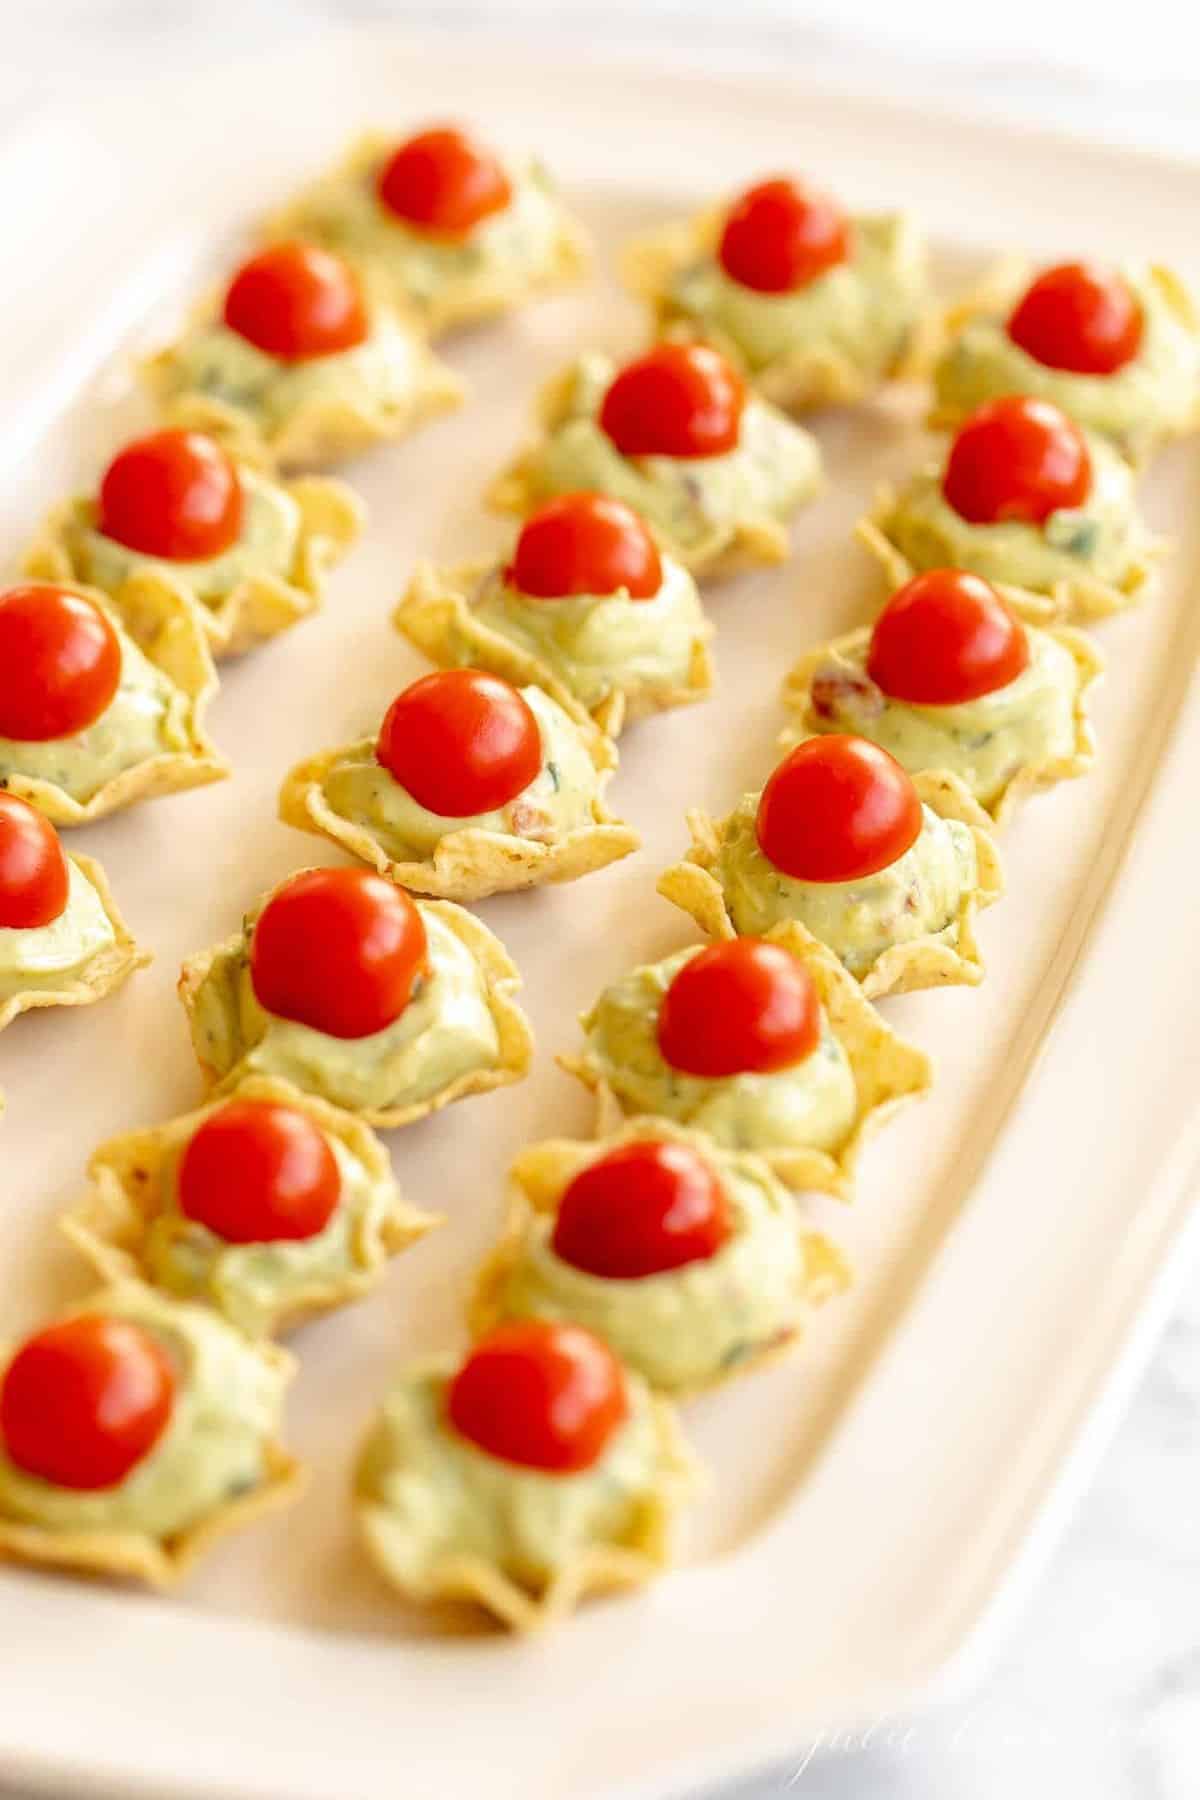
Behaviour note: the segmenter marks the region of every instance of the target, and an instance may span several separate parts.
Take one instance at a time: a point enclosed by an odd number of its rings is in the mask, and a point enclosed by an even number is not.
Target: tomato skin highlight
[[[625,588],[633,601],[654,598],[662,586],[662,564],[654,538],[640,516],[630,506],[600,493],[580,492],[563,495],[544,505],[526,521],[519,536],[507,578],[520,593],[542,599],[556,599],[580,594],[611,595]]]
[[[272,1102],[234,1099],[209,1115],[187,1144],[178,1168],[178,1202],[182,1215],[208,1228],[226,1242],[240,1244],[306,1240],[319,1234],[331,1220],[340,1199],[341,1183],[337,1160],[325,1135],[307,1115],[296,1108]]]
[[[276,891],[259,916],[251,937],[249,955],[251,981],[257,999],[266,1011],[340,1039],[358,1039],[385,1029],[400,1017],[428,968],[428,948],[421,914],[407,893],[370,871],[344,868],[321,868],[301,872]]]
[[[406,224],[427,234],[452,239],[467,236],[481,221],[511,204],[512,185],[500,161],[467,133],[452,126],[426,129],[399,146],[382,168],[377,179],[377,194],[383,206]]]
[[[303,361],[343,352],[364,342],[368,332],[368,320],[360,284],[350,265],[331,251],[296,240],[273,245],[241,265],[228,285],[223,308],[225,326],[264,352],[283,361]]]
[[[725,1194],[710,1166],[689,1146],[669,1141],[643,1140],[618,1147],[580,1171],[561,1196],[550,1244],[556,1255],[573,1267],[602,1278],[639,1279],[713,1257],[731,1235],[730,1211]]]
[[[763,854],[773,866],[794,879],[816,883],[836,883],[861,879],[893,864],[911,847],[922,830],[923,810],[910,776],[888,752],[866,739],[847,734],[827,734],[804,741],[787,754],[763,787],[756,818],[756,839]]]
[[[139,553],[171,561],[205,561],[221,555],[239,540],[243,521],[243,492],[237,472],[225,449],[203,432],[168,428],[133,441],[115,456],[102,479],[97,502],[97,529],[106,536]]]
[[[950,450],[943,479],[943,495],[951,507],[969,523],[988,524],[1012,521],[1041,526],[1054,511],[1079,507],[1088,499],[1092,481],[1091,458],[1083,434],[1068,416],[1050,402],[1026,396],[1006,396],[980,406],[959,429]]]
[[[377,742],[377,760],[424,808],[442,817],[461,818],[500,809],[530,785],[541,769],[541,738],[534,712],[519,691],[501,678],[475,669],[450,669],[420,678],[396,697],[384,718]]]
[[[767,179],[745,191],[734,203],[725,220],[717,255],[724,272],[741,285],[766,294],[798,291],[851,256],[851,225],[839,206],[827,195],[787,176]]]
[[[27,802],[10,793],[0,792],[0,928],[33,929],[45,927],[61,916],[67,905],[69,890],[69,866],[54,825]]]
[[[802,963],[782,947],[751,936],[714,944],[694,955],[677,971],[661,1002],[657,1027],[658,1047],[669,1066],[683,1073],[718,1079],[748,1072],[770,1073],[802,1062],[818,1045],[821,1029],[820,1004],[812,978]]]
[[[568,1475],[593,1467],[628,1414],[628,1394],[621,1366],[606,1343],[579,1325],[522,1320],[497,1327],[475,1345],[448,1386],[446,1398],[448,1420],[461,1436],[496,1459],[549,1474]]]
[[[599,425],[621,453],[628,457],[662,455],[679,459],[701,459],[727,453],[737,447],[747,391],[739,374],[719,352],[700,344],[659,343],[620,370],[605,393],[599,416]]]
[[[73,736],[87,728],[106,711],[119,687],[122,665],[120,643],[108,616],[87,597],[53,583],[33,582],[0,592],[0,737],[33,743]]]
[[[28,1338],[11,1359],[0,1386],[0,1435],[8,1460],[25,1473],[64,1488],[86,1491],[115,1487],[152,1451],[170,1420],[176,1389],[176,1372],[167,1351],[154,1336],[131,1320],[84,1314],[53,1325]]]
[[[966,703],[1011,684],[1029,665],[1029,640],[1024,627],[994,587],[979,576],[962,570],[941,569],[924,572],[900,588],[885,605],[873,627],[867,663],[868,675],[886,695],[918,705],[950,705]]]
[[[1144,313],[1135,294],[1121,275],[1095,264],[1078,262],[1057,265],[1043,271],[1026,290],[1009,317],[1006,329],[1011,340],[1043,366],[1072,373],[1104,376],[1116,373],[1138,355],[1144,336]]]

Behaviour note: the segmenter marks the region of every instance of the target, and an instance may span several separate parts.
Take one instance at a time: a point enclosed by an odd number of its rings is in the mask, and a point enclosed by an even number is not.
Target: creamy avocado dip
[[[532,480],[539,493],[547,496],[591,488],[627,502],[670,541],[685,549],[703,543],[720,530],[767,517],[783,521],[819,488],[821,477],[820,449],[812,436],[764,401],[748,396],[742,415],[738,445],[726,454],[702,458],[678,458],[656,455],[627,459],[597,423],[604,395],[617,370],[612,358],[594,353],[581,357],[572,370],[561,421],[552,428],[536,454]]]
[[[522,271],[532,279],[555,267],[562,234],[562,219],[555,187],[547,171],[536,161],[522,169],[507,167],[513,197],[504,209],[485,217],[463,238],[438,237],[412,228],[383,205],[376,193],[378,165],[365,169],[360,166],[336,172],[310,190],[302,202],[303,234],[354,258],[369,259],[417,308],[436,305],[446,290],[464,282],[477,282],[493,271],[499,277]]]
[[[99,893],[73,859],[68,858],[68,892],[66,906],[58,918],[37,928],[0,928],[0,1002],[18,993],[60,985],[64,978],[80,974],[97,953],[114,945],[117,936]]]
[[[82,805],[120,774],[157,756],[188,750],[192,745],[188,722],[192,702],[143,653],[114,616],[110,615],[122,653],[120,685],[108,707],[92,724],[73,736],[42,741],[0,739],[0,780],[17,775],[55,785]]]
[[[292,567],[301,526],[300,506],[278,483],[239,464],[238,473],[243,493],[243,521],[238,541],[220,555],[200,561],[172,561],[144,555],[99,532],[90,521],[73,527],[71,547],[80,578],[111,593],[131,576],[149,571],[183,585],[196,599],[211,605],[223,599],[242,581],[255,576],[287,577]]]
[[[664,1116],[706,1132],[722,1147],[751,1150],[809,1147],[836,1153],[854,1128],[857,1104],[856,1085],[847,1053],[823,1017],[819,1045],[803,1061],[778,1071],[711,1078],[683,1073],[668,1066],[657,1043],[657,1021],[662,998],[676,972],[697,952],[690,947],[652,965],[638,967],[604,991],[582,1022],[587,1038],[589,1063],[611,1088],[626,1113]]]
[[[554,1218],[537,1214],[528,1220],[519,1253],[495,1299],[499,1318],[569,1319],[603,1336],[622,1359],[662,1391],[706,1386],[793,1333],[797,1326],[805,1270],[794,1201],[766,1170],[724,1157],[714,1166],[729,1205],[732,1234],[714,1256],[637,1279],[599,1277],[561,1260],[551,1245]]]
[[[191,331],[170,354],[170,393],[202,393],[225,404],[252,412],[268,437],[301,412],[320,407],[349,408],[366,417],[386,420],[408,401],[418,377],[419,342],[392,319],[376,313],[371,316],[369,334],[363,342],[343,351],[296,360],[285,360],[267,353],[221,322]]]
[[[793,292],[771,293],[749,288],[728,275],[714,255],[705,256],[677,272],[664,295],[670,310],[731,339],[752,373],[799,350],[831,351],[864,374],[887,375],[907,350],[926,290],[924,261],[907,220],[889,216],[855,220],[852,257]]]
[[[335,813],[369,830],[394,861],[430,857],[444,837],[455,831],[478,829],[550,842],[594,823],[593,807],[598,797],[598,773],[577,726],[556,702],[536,687],[520,689],[535,716],[541,740],[541,767],[533,782],[503,808],[468,817],[448,817],[428,811],[379,764],[370,738],[349,748],[327,772],[323,784],[324,799]]]
[[[325,1227],[311,1238],[255,1243],[230,1243],[178,1210],[177,1172],[184,1145],[163,1177],[168,1203],[150,1227],[142,1255],[153,1283],[181,1299],[208,1301],[249,1337],[268,1333],[277,1316],[305,1306],[313,1295],[353,1280],[364,1266],[362,1246],[378,1239],[380,1228],[393,1206],[392,1184],[373,1175],[342,1141],[330,1134],[324,1134],[338,1166],[340,1188],[338,1205]]]
[[[438,1564],[466,1555],[500,1568],[514,1580],[541,1587],[594,1545],[619,1545],[635,1537],[647,1503],[663,1482],[662,1450],[648,1390],[637,1375],[626,1374],[629,1412],[593,1466],[574,1474],[545,1473],[493,1457],[458,1434],[445,1418],[445,1389],[455,1369],[452,1357],[428,1358],[404,1373],[388,1393],[357,1468],[355,1490],[362,1523],[376,1557],[398,1585],[420,1590]]]
[[[760,935],[785,919],[797,920],[832,949],[852,975],[861,978],[888,947],[954,929],[962,899],[978,882],[975,837],[967,825],[940,817],[925,805],[922,825],[918,838],[899,859],[876,873],[851,882],[808,882],[789,877],[771,864],[758,845],[755,826],[759,795],[745,795],[726,823],[714,875],[720,884],[730,916],[739,935]]]
[[[932,466],[916,474],[898,494],[880,528],[916,570],[949,566],[967,569],[989,580],[1050,593],[1057,583],[1086,575],[1118,587],[1144,554],[1144,534],[1136,516],[1133,470],[1111,444],[1091,433],[1085,433],[1093,471],[1092,490],[1082,507],[1054,511],[1041,526],[1018,521],[973,525],[952,508],[942,493],[942,466]]]
[[[278,1436],[286,1373],[263,1358],[232,1326],[203,1308],[185,1306],[133,1284],[111,1290],[73,1310],[75,1314],[97,1312],[133,1321],[148,1331],[169,1351],[178,1382],[172,1414],[160,1439],[122,1481],[104,1490],[69,1490],[23,1472],[7,1460],[0,1443],[0,1514],[53,1532],[126,1531],[165,1539],[187,1530],[266,1479],[266,1449]]]
[[[1122,367],[1107,375],[1077,373],[1045,366],[1012,340],[1006,328],[1006,313],[997,311],[974,317],[965,324],[938,361],[933,376],[938,409],[949,417],[962,417],[987,400],[1016,392],[1051,400],[1082,425],[1130,450],[1141,450],[1159,438],[1188,428],[1197,407],[1198,349],[1196,331],[1169,302],[1170,290],[1148,272],[1125,270],[1124,279],[1133,290],[1142,309],[1143,333],[1138,353]]]
[[[645,682],[685,687],[691,674],[695,645],[705,636],[705,622],[695,582],[681,565],[666,557],[659,592],[645,599],[633,599],[625,589],[603,596],[580,594],[550,600],[521,594],[499,569],[487,576],[471,605],[475,618],[542,663],[587,710],[596,707],[613,693]],[[463,658],[470,661],[470,646],[463,645]]]
[[[1072,755],[1076,746],[1075,706],[1080,680],[1078,666],[1067,648],[1048,633],[1026,626],[1030,657],[1026,667],[1013,681],[971,701],[944,705],[921,705],[885,696],[867,674],[868,635],[863,632],[861,643],[837,648],[813,670],[806,723],[812,731],[851,731],[883,746],[912,773],[941,768],[959,776],[982,806],[993,806],[1020,770],[1041,767]]]
[[[195,1021],[206,1056],[223,1076],[236,1067],[240,1073],[274,1076],[353,1112],[414,1105],[433,1096],[464,1073],[497,1066],[500,1050],[497,1028],[488,1004],[485,978],[470,951],[436,914],[421,906],[429,953],[429,972],[398,1019],[378,1033],[346,1040],[265,1012],[255,996],[249,972],[247,938],[228,961],[219,957],[196,1001]]]

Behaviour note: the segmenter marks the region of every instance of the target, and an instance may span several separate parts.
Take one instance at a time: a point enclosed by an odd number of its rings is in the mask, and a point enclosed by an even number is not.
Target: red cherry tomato
[[[1011,340],[1044,366],[1079,374],[1110,375],[1129,363],[1138,353],[1143,339],[1144,319],[1140,304],[1127,283],[1116,272],[1088,263],[1067,263],[1047,269],[1030,285],[1009,318],[1007,329]]]
[[[391,213],[423,232],[449,238],[462,238],[484,219],[508,206],[512,197],[511,182],[498,159],[465,132],[450,126],[423,131],[400,146],[380,171],[377,190],[380,201]]]
[[[970,523],[987,524],[1013,520],[1040,526],[1055,510],[1081,506],[1091,490],[1091,461],[1085,439],[1077,426],[1053,403],[1026,396],[1006,396],[980,406],[959,429],[949,452],[942,488],[949,505]]]
[[[447,1410],[451,1424],[465,1438],[495,1458],[550,1474],[571,1474],[594,1466],[629,1410],[622,1368],[607,1345],[584,1328],[570,1324],[524,1321],[499,1326],[475,1346],[447,1388]]]
[[[166,1350],[150,1333],[131,1320],[83,1314],[49,1327],[26,1340],[13,1357],[0,1385],[0,1435],[9,1461],[26,1473],[66,1489],[91,1490],[114,1487],[153,1449],[170,1420],[176,1385],[175,1369]]]
[[[645,1141],[626,1144],[591,1163],[574,1178],[562,1195],[551,1241],[554,1252],[569,1265],[600,1277],[622,1279],[646,1277],[713,1256],[729,1238],[732,1223],[725,1194],[710,1166],[691,1147],[668,1141]]]
[[[344,351],[364,342],[369,327],[358,276],[342,258],[314,245],[293,241],[271,246],[242,265],[235,274],[226,293],[223,314],[226,326],[266,353],[283,360],[306,360]]]
[[[949,705],[967,702],[1008,685],[1029,665],[1029,643],[1024,627],[995,589],[978,575],[955,569],[937,569],[920,574],[896,592],[879,615],[872,632],[866,669],[874,682],[889,696],[917,704]]]
[[[142,554],[177,561],[210,560],[230,548],[239,538],[243,515],[243,491],[234,464],[216,441],[199,432],[168,428],[128,444],[111,462],[101,484],[98,502],[97,527],[101,533]]]
[[[756,834],[760,849],[773,866],[792,878],[815,883],[854,881],[892,865],[915,841],[923,825],[922,807],[910,776],[888,752],[864,738],[832,733],[807,740],[791,751],[777,767],[762,790],[756,817]]]
[[[550,600],[578,594],[609,595],[625,588],[633,600],[654,598],[662,584],[661,560],[652,535],[640,516],[624,503],[598,493],[583,492],[564,495],[541,507],[525,524],[517,541],[509,579],[522,594]]]
[[[750,1072],[772,1072],[801,1062],[816,1048],[820,1035],[820,1005],[812,978],[797,958],[779,946],[750,936],[715,944],[691,957],[676,973],[660,1004],[657,1032],[659,1048],[668,1065],[687,1074],[715,1078]]]
[[[322,1231],[337,1209],[341,1185],[337,1160],[326,1136],[306,1114],[293,1107],[271,1102],[233,1099],[211,1114],[190,1138],[179,1165],[178,1196],[182,1215],[203,1225],[227,1242],[241,1244],[309,1239]]]
[[[84,596],[50,583],[29,583],[0,592],[0,736],[22,741],[44,741],[72,736],[85,730],[107,709],[119,687],[122,665],[120,644],[110,620],[100,608]]]
[[[662,343],[628,364],[615,376],[604,397],[598,422],[619,451],[626,456],[662,455],[682,459],[713,457],[733,450],[738,442],[746,389],[739,375],[721,354],[705,345]]]
[[[66,906],[69,888],[69,868],[55,827],[29,804],[10,793],[0,792],[0,927],[18,929],[42,928],[61,916]]]
[[[436,672],[420,679],[395,698],[384,719],[377,743],[377,760],[425,809],[444,817],[468,817],[506,806],[536,778],[542,761],[541,737],[535,716],[524,697],[504,679],[470,668]]]
[[[851,229],[845,214],[830,197],[795,180],[783,177],[766,180],[743,193],[727,215],[718,250],[720,264],[733,280],[758,291],[776,293],[798,290],[851,256]]]
[[[400,1017],[427,968],[427,945],[423,919],[408,894],[376,874],[357,869],[321,868],[301,872],[280,888],[266,904],[254,928],[250,946],[250,972],[254,991],[264,1010],[340,1039],[356,1039],[381,1031]]]

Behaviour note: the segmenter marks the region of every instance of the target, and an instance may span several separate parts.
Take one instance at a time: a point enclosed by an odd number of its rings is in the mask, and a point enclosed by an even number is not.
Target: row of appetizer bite
[[[243,651],[295,623],[319,605],[325,573],[362,528],[362,505],[343,483],[278,471],[322,464],[405,431],[461,399],[461,384],[429,349],[430,332],[502,307],[583,265],[584,243],[536,167],[505,172],[450,132],[431,132],[372,160],[371,200],[414,274],[402,299],[361,265],[285,231],[198,309],[180,341],[144,367],[165,428],[119,452],[94,492],[57,508],[25,560],[31,582],[0,597],[0,1023],[31,1007],[99,999],[141,961],[95,863],[65,854],[55,830],[228,772],[203,728],[215,682],[211,657]],[[298,1468],[280,1443],[281,1400],[292,1366],[262,1335],[370,1286],[383,1260],[432,1223],[400,1199],[386,1152],[367,1126],[315,1096],[266,1078],[241,1084],[230,1102],[101,1148],[92,1164],[92,1195],[67,1228],[110,1285],[7,1356],[0,1399],[0,1549],[17,1558],[164,1582],[176,1578],[216,1534],[297,1491]],[[501,1056],[494,1024],[516,975],[487,933],[454,907],[448,922],[429,920],[445,988],[467,995],[457,1060],[485,1066]],[[528,1060],[528,1032],[514,1008],[504,1055],[516,1068]],[[415,960],[427,969],[425,926],[406,901]],[[475,198],[445,191],[456,162]],[[429,1083],[434,1099],[453,1098],[454,1074]],[[396,1013],[408,1001],[391,969]]]
[[[708,691],[707,628],[691,575],[783,553],[782,519],[816,482],[816,444],[776,408],[858,397],[914,359],[930,313],[912,228],[855,220],[793,183],[770,182],[742,197],[713,225],[681,228],[650,257],[664,344],[617,371],[585,357],[547,403],[545,439],[503,479],[498,498],[530,516],[508,561],[468,572],[419,570],[396,622],[445,668],[399,694],[375,738],[309,759],[284,783],[282,815],[333,838],[370,868],[302,871],[265,897],[233,940],[187,965],[180,985],[199,1059],[219,1096],[200,1112],[104,1146],[93,1159],[93,1192],[68,1229],[112,1287],[15,1353],[0,1389],[0,1548],[35,1559],[170,1578],[222,1524],[295,1487],[276,1429],[287,1362],[261,1336],[359,1291],[431,1222],[403,1204],[368,1121],[389,1127],[525,1073],[533,1049],[512,966],[493,936],[453,901],[585,873],[637,845],[599,799],[624,722]],[[668,1522],[691,1485],[691,1466],[662,1395],[709,1386],[793,1342],[803,1307],[844,1278],[833,1247],[800,1227],[788,1188],[847,1192],[863,1134],[931,1081],[928,1059],[882,1022],[871,996],[981,975],[972,917],[1001,887],[990,830],[1023,791],[1085,768],[1092,752],[1081,696],[1098,665],[1089,644],[1060,620],[1122,605],[1143,584],[1146,552],[1126,460],[1195,417],[1195,328],[1174,284],[1083,273],[1087,291],[1133,296],[1142,333],[1097,383],[1147,361],[1136,428],[1092,439],[1051,401],[1001,398],[965,420],[940,472],[882,508],[869,533],[899,587],[872,628],[804,659],[788,682],[800,737],[768,782],[720,824],[695,817],[693,851],[661,884],[717,941],[632,972],[597,1000],[575,1068],[602,1100],[597,1143],[536,1145],[517,1160],[511,1231],[480,1277],[471,1313],[481,1341],[461,1365],[433,1358],[390,1393],[356,1478],[370,1548],[397,1585],[421,1597],[467,1593],[519,1626],[558,1612],[585,1589],[642,1580],[664,1561]],[[344,252],[419,337],[463,311],[494,243],[526,242],[521,183],[460,143],[421,151],[403,215],[405,153],[374,144],[292,208],[286,228]],[[69,619],[120,621],[170,586],[181,633],[228,598],[159,538],[166,573],[126,567],[108,598],[54,589]],[[106,712],[71,731],[16,733],[15,779],[38,801]],[[61,854],[50,827],[11,797],[7,808],[48,869]],[[170,515],[190,486],[143,473],[128,486]],[[346,347],[278,356],[280,381],[313,360],[323,379]],[[117,1387],[134,1398],[117,1434],[101,1429],[99,1398]],[[227,452],[188,426],[170,445],[215,466]],[[438,214],[438,165],[474,200]],[[1180,379],[1154,380],[1163,342],[1176,342]],[[43,604],[1,597],[0,619],[27,617]],[[247,444],[245,419],[202,422]],[[323,294],[318,258],[288,254]],[[310,422],[305,458],[334,450]],[[928,521],[952,514],[954,555]]]

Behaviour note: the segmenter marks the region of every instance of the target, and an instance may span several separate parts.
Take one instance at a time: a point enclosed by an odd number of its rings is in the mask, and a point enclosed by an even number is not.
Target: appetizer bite
[[[52,511],[24,561],[25,572],[47,580],[86,582],[109,594],[122,609],[128,584],[136,578],[141,596],[158,590],[193,607],[216,656],[235,655],[284,631],[320,608],[326,574],[361,532],[365,509],[344,483],[313,477],[283,483],[229,454],[214,437],[203,432],[172,427],[127,444],[109,464],[95,496],[76,496]]]
[[[416,903],[401,889],[368,870],[316,867],[288,877],[251,910],[238,934],[183,964],[179,987],[197,1056],[207,1080],[226,1094],[252,1074],[283,1080],[375,1125],[398,1128],[463,1097],[517,1081],[529,1071],[533,1035],[513,997],[521,978],[498,940],[473,915],[445,901]]]
[[[703,339],[724,353],[767,400],[793,411],[861,400],[886,381],[904,373],[929,300],[925,239],[907,215],[850,217],[835,199],[799,180],[782,176],[758,182],[721,207],[650,233],[628,245],[623,261],[626,283],[653,307],[662,334]]]
[[[115,991],[135,970],[151,961],[149,954],[139,950],[117,909],[102,867],[90,858],[65,854],[53,823],[16,794],[0,791],[0,1031],[24,1012],[43,1007],[88,1005]]]
[[[28,801],[57,825],[78,825],[145,799],[223,779],[230,771],[203,730],[204,715],[217,683],[210,653],[193,608],[174,588],[139,575],[122,584],[119,607],[100,592],[40,581],[0,590],[0,786]]]
[[[495,508],[526,517],[550,497],[585,489],[608,494],[638,510],[672,556],[696,574],[714,575],[784,559],[789,551],[785,520],[818,492],[822,482],[820,450],[814,438],[765,401],[747,393],[742,378],[722,354],[706,345],[662,343],[622,367],[598,352],[582,356],[544,390],[539,407],[543,436],[498,478],[487,497]]]
[[[422,334],[386,300],[368,297],[365,283],[345,259],[316,245],[293,239],[271,246],[241,265],[221,296],[202,302],[180,339],[143,364],[144,378],[174,423],[211,433],[255,461],[269,459],[282,468],[334,464],[379,442],[404,438],[430,418],[461,405],[464,389],[457,376],[431,353]]]
[[[275,1346],[255,1345],[207,1308],[180,1303],[131,1280],[105,1288],[0,1358],[0,1558],[169,1587],[220,1537],[293,1500],[301,1485],[301,1469],[278,1442],[285,1391],[295,1368],[290,1358]]]
[[[441,125],[401,141],[376,131],[360,137],[339,165],[305,189],[266,226],[270,238],[302,238],[340,252],[366,272],[432,336],[508,311],[537,295],[580,279],[591,260],[587,237],[562,204],[548,171],[535,159],[505,160],[461,129]]]
[[[804,655],[786,679],[783,700],[799,716],[785,742],[817,733],[854,733],[883,747],[914,776],[941,770],[955,777],[998,824],[1005,822],[1028,793],[1086,772],[1093,760],[1094,744],[1086,697],[1103,664],[1097,649],[1081,632],[1058,626],[1039,628],[1022,623],[1000,592],[981,577],[961,570],[937,569],[911,579],[890,598],[872,627],[856,630]]]
[[[518,1632],[539,1629],[563,1617],[589,1594],[645,1585],[668,1565],[676,1516],[697,1485],[697,1472],[672,1412],[599,1338],[577,1324],[529,1321],[500,1326],[458,1362],[450,1355],[431,1356],[403,1371],[389,1391],[362,1453],[355,1479],[355,1504],[366,1548],[384,1578],[416,1601],[466,1600]]]
[[[1009,263],[991,274],[980,289],[951,309],[944,327],[948,340],[933,369],[936,423],[954,426],[984,402],[1011,393],[1030,394],[1053,402],[1088,430],[1112,440],[1125,454],[1141,460],[1167,439],[1195,429],[1200,419],[1200,325],[1192,298],[1180,278],[1155,264],[1123,271],[1077,261],[1047,268],[1034,275],[1025,264]]]
[[[616,737],[624,726],[657,712],[706,698],[714,685],[708,645],[713,629],[703,613],[694,580],[681,564],[660,553],[646,522],[625,503],[595,492],[575,492],[544,503],[524,524],[508,562],[487,561],[442,571],[422,563],[393,617],[397,628],[434,661],[446,667],[467,664],[493,671],[518,685],[539,685],[569,712],[582,706],[606,735]]]
[[[790,750],[759,793],[746,794],[728,817],[716,822],[697,810],[687,817],[694,842],[686,860],[663,873],[657,890],[689,913],[704,930],[721,939],[765,934],[785,920],[797,921],[822,942],[871,997],[918,988],[980,982],[984,969],[974,935],[975,912],[1000,897],[1003,879],[985,815],[956,776],[940,770],[911,777],[889,752],[861,737],[838,734],[809,739]]]
[[[507,1235],[480,1271],[471,1310],[471,1328],[482,1335],[504,1319],[572,1320],[594,1331],[655,1389],[678,1395],[709,1388],[784,1354],[796,1345],[808,1309],[848,1284],[848,1273],[831,1241],[803,1225],[794,1199],[759,1157],[722,1148],[704,1136],[659,1119],[636,1119],[602,1143],[546,1142],[522,1151],[512,1168],[513,1205]]]
[[[1055,615],[1095,620],[1127,608],[1141,596],[1160,550],[1138,515],[1133,468],[1109,442],[1081,428],[1051,401],[1010,394],[980,406],[959,428],[944,458],[916,472],[898,492],[882,489],[872,513],[859,525],[860,538],[882,562],[892,588],[900,586],[916,572],[945,567],[963,568],[1005,587],[1009,600],[1036,623]]]
[[[631,853],[640,845],[638,834],[608,813],[601,794],[617,763],[613,744],[587,718],[568,712],[537,685],[518,689],[499,677],[470,668],[428,674],[404,689],[390,705],[377,735],[308,759],[289,773],[280,796],[280,818],[300,829],[324,835],[402,886],[423,893],[464,902],[540,884],[574,880]]]
[[[623,1116],[659,1116],[706,1133],[723,1148],[752,1151],[789,1187],[848,1196],[863,1141],[906,1100],[928,1090],[933,1074],[927,1055],[892,1032],[833,953],[800,924],[791,921],[775,926],[766,938],[745,936],[702,948],[693,946],[634,970],[606,989],[581,1021],[587,1042],[581,1056],[560,1058],[561,1065],[598,1094],[598,1136],[615,1129]]]
[[[326,1103],[278,1081],[259,1077],[244,1081],[233,1096],[156,1127],[124,1134],[102,1145],[89,1160],[90,1193],[62,1222],[64,1232],[106,1282],[135,1277],[176,1298],[206,1303],[250,1337],[267,1336],[358,1299],[378,1285],[390,1259],[439,1222],[404,1202],[387,1152],[369,1128]]]

